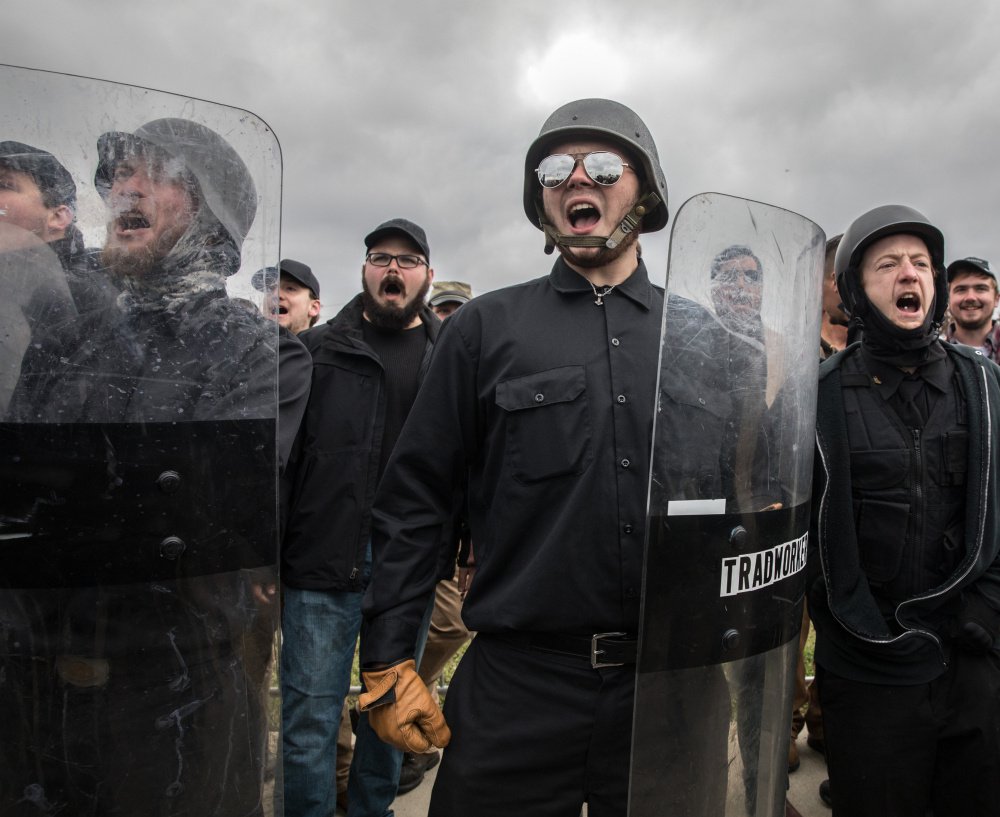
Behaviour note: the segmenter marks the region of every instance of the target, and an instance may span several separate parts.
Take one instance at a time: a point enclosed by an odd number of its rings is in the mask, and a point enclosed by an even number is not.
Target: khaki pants
[[[458,586],[458,570],[457,566],[452,579],[445,579],[438,582],[435,593],[435,601],[426,646],[418,671],[432,695],[436,695],[436,688],[443,670],[449,660],[471,637],[461,618],[462,601]]]
[[[802,623],[801,627],[791,727],[791,737],[794,742],[804,727],[807,728],[809,736],[815,740],[824,740],[821,706],[818,695],[818,690],[815,679],[807,685],[805,676],[804,651],[808,637],[810,624],[807,606],[804,601]]]

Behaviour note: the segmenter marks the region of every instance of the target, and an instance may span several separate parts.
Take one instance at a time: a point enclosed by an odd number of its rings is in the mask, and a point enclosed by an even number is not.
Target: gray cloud
[[[840,0],[818,2],[634,3],[624,8],[605,3],[356,3],[322,0],[205,4],[183,1],[159,8],[115,0],[90,4],[52,0],[44,15],[23,5],[6,10],[3,43],[6,62],[148,86],[246,108],[268,121],[280,140],[284,165],[281,253],[311,263],[322,283],[327,318],[358,289],[363,235],[378,222],[402,214],[428,230],[438,277],[469,280],[478,292],[545,274],[550,262],[541,254],[542,236],[526,222],[520,204],[524,151],[548,112],[572,97],[609,95],[630,105],[645,119],[657,140],[670,187],[672,210],[696,192],[714,190],[773,203],[807,215],[833,234],[866,208],[895,200],[915,205],[944,228],[951,257],[975,254],[1000,260],[993,222],[997,212],[998,64],[991,38],[1000,15],[989,2],[940,3]],[[642,242],[655,279],[663,274],[668,237],[663,232]]]

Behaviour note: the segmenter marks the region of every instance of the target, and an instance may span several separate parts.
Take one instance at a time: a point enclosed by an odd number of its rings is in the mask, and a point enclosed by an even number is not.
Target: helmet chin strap
[[[545,254],[551,254],[555,246],[574,247],[605,247],[613,249],[641,223],[642,217],[656,208],[662,201],[655,192],[650,192],[636,203],[624,217],[610,236],[599,236],[595,235],[579,236],[558,233],[555,229],[545,218],[542,208],[536,204],[539,217],[539,224],[546,237]]]

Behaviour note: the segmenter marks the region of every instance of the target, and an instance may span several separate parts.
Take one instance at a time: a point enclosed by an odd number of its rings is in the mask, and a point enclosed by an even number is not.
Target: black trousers
[[[487,633],[474,638],[451,683],[444,710],[453,738],[445,752],[432,794],[429,817],[511,817],[577,817],[586,801],[590,817],[625,816],[627,805],[635,665],[593,669],[587,660],[552,654],[515,646]]]
[[[934,682],[911,686],[869,684],[848,680],[819,668],[817,677],[822,708],[834,817],[996,817],[1000,812],[1000,656],[965,653],[955,648],[948,670]]]

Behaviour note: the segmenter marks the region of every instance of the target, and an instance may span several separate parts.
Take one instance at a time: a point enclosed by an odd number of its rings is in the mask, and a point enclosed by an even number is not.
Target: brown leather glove
[[[383,741],[401,750],[417,754],[428,753],[433,747],[444,748],[450,742],[451,734],[441,711],[417,673],[414,659],[410,659],[382,670],[361,672],[366,691],[359,696],[359,708],[368,714],[370,726]]]

